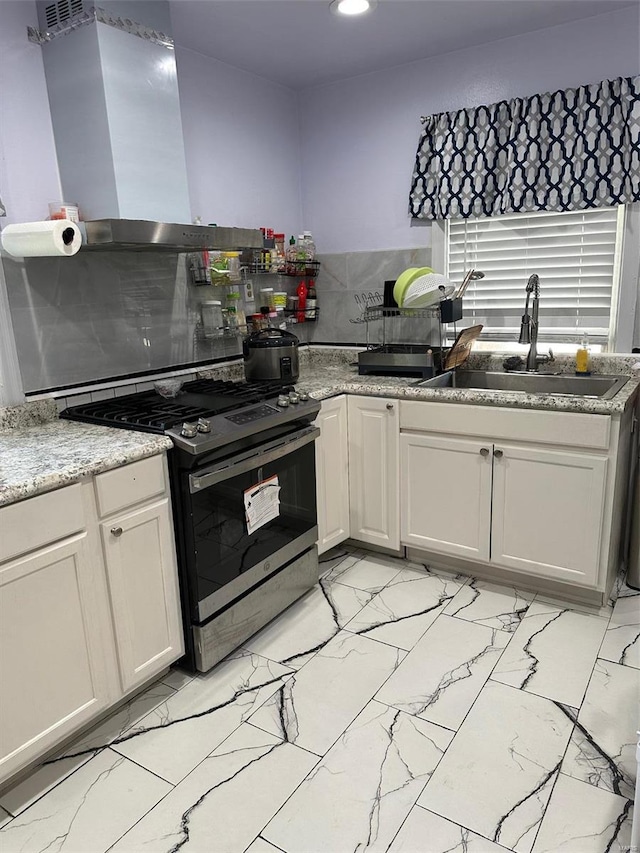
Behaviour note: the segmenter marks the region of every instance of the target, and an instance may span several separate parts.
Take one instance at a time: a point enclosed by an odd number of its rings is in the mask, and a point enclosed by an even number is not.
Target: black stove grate
[[[210,418],[222,412],[237,409],[275,396],[288,386],[280,382],[244,383],[207,379],[202,379],[186,383],[176,398],[166,399],[155,391],[148,391],[79,405],[68,408],[61,413],[62,418],[100,425],[113,426],[157,433],[161,433],[185,421],[194,421],[201,417]]]

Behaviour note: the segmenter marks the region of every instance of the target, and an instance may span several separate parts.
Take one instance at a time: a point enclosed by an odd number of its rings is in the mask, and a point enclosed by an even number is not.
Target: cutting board
[[[451,369],[459,366],[466,361],[470,353],[472,344],[479,336],[484,326],[480,324],[463,330],[459,333],[445,360],[444,366],[445,370]]]

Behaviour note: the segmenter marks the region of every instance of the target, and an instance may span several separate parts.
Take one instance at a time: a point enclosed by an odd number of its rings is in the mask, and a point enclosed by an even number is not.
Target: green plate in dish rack
[[[393,294],[395,301],[399,307],[402,307],[405,294],[411,283],[420,277],[434,272],[431,268],[424,267],[422,268],[409,268],[403,271],[397,279],[393,290]]]

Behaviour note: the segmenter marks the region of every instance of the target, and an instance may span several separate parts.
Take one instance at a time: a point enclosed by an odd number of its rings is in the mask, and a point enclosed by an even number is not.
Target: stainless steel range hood
[[[174,224],[143,220],[113,219],[101,219],[80,223],[80,227],[83,232],[83,250],[125,250],[179,252],[216,249],[221,250],[231,250],[263,247],[263,236],[260,230],[243,228]]]

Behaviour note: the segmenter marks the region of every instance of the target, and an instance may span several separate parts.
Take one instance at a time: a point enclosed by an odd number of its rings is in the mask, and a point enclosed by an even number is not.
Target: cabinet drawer
[[[166,488],[164,474],[163,456],[158,455],[99,474],[95,478],[95,486],[99,515],[103,517],[147,500],[164,494]]]
[[[428,431],[471,436],[485,436],[494,440],[513,440],[605,450],[609,448],[611,420],[610,416],[568,412],[556,412],[535,410],[414,401],[400,401],[400,430]]]
[[[74,484],[1,508],[0,513],[0,562],[7,560],[38,548],[83,530],[85,526],[80,484]]]

